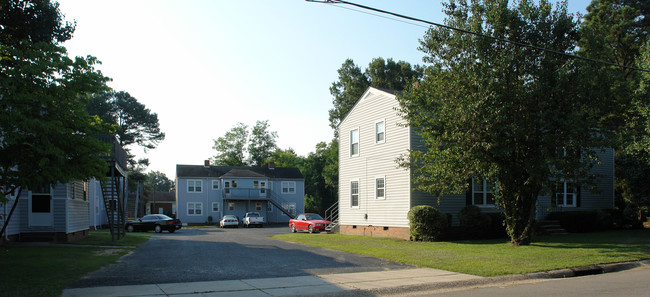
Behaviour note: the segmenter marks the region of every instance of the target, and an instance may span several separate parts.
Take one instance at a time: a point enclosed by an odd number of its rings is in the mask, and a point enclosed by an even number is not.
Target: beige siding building
[[[465,205],[472,204],[479,206],[486,212],[498,212],[493,200],[493,194],[489,189],[492,185],[483,180],[475,181],[471,188],[465,194],[443,196],[440,201],[427,193],[413,190],[410,170],[398,166],[397,159],[401,156],[407,156],[409,150],[423,150],[421,138],[399,114],[399,104],[393,91],[370,87],[338,126],[339,140],[339,223],[341,234],[393,237],[409,239],[409,222],[407,218],[408,211],[415,205],[432,205],[444,213],[451,215],[452,224],[458,224],[457,214]],[[596,192],[579,189],[571,190],[569,184],[565,183],[564,192],[555,193],[555,197],[540,196],[537,209],[538,219],[542,219],[550,211],[565,211],[588,210],[614,208],[614,153],[612,149],[605,149],[600,154],[601,164],[595,166],[593,170],[601,174]]]

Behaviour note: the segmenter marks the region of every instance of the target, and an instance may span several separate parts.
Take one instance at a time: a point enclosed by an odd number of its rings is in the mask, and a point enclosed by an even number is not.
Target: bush
[[[408,217],[410,224],[410,232],[411,240],[416,241],[433,241],[440,240],[445,233],[449,225],[447,215],[441,212],[433,206],[425,205],[413,207],[408,213]]]
[[[465,238],[472,239],[480,239],[487,238],[492,225],[492,220],[490,216],[486,214],[482,213],[480,208],[474,205],[468,205],[463,207],[459,213],[458,216],[462,232]]]
[[[595,211],[581,211],[559,212],[550,213],[547,217],[548,220],[555,220],[559,221],[561,226],[567,231],[573,233],[581,233],[602,231],[613,228],[615,218],[613,217],[612,213],[599,210]]]
[[[635,204],[629,202],[623,211],[623,217],[624,225],[631,228],[636,229],[642,229],[645,218],[643,217],[641,209]]]

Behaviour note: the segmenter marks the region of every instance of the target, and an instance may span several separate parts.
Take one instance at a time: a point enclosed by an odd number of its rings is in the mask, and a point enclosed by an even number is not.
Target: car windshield
[[[323,219],[320,215],[316,214],[309,214],[307,215],[306,216],[307,220],[323,220]]]
[[[226,216],[222,217],[225,219],[236,219],[234,215],[228,215]]]
[[[166,220],[171,220],[172,218],[168,216],[160,214],[158,215],[157,215],[159,219]]]
[[[248,213],[248,215],[246,216],[251,217],[257,217],[260,215],[257,213]]]

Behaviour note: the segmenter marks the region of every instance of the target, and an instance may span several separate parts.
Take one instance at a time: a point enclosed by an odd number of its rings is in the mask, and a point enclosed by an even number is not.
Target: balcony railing
[[[112,145],[110,155],[104,157],[107,161],[111,162],[115,162],[121,169],[126,170],[127,168],[127,153],[122,147],[118,140],[116,135],[98,135],[97,138],[103,141]]]
[[[223,194],[225,199],[234,199],[257,200],[267,200],[270,198],[270,194],[271,190],[270,189],[250,188],[223,188]]]

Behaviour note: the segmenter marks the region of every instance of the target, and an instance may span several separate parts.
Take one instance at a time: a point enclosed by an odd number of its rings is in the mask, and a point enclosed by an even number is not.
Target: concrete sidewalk
[[[480,280],[482,277],[428,268],[417,268],[412,269],[321,275],[278,278],[251,279],[199,282],[121,286],[65,289],[61,297],[96,297],[139,296],[204,296],[208,297],[227,296],[297,296],[320,295],[336,295],[351,291],[387,289],[409,286],[416,286],[451,283]]]

